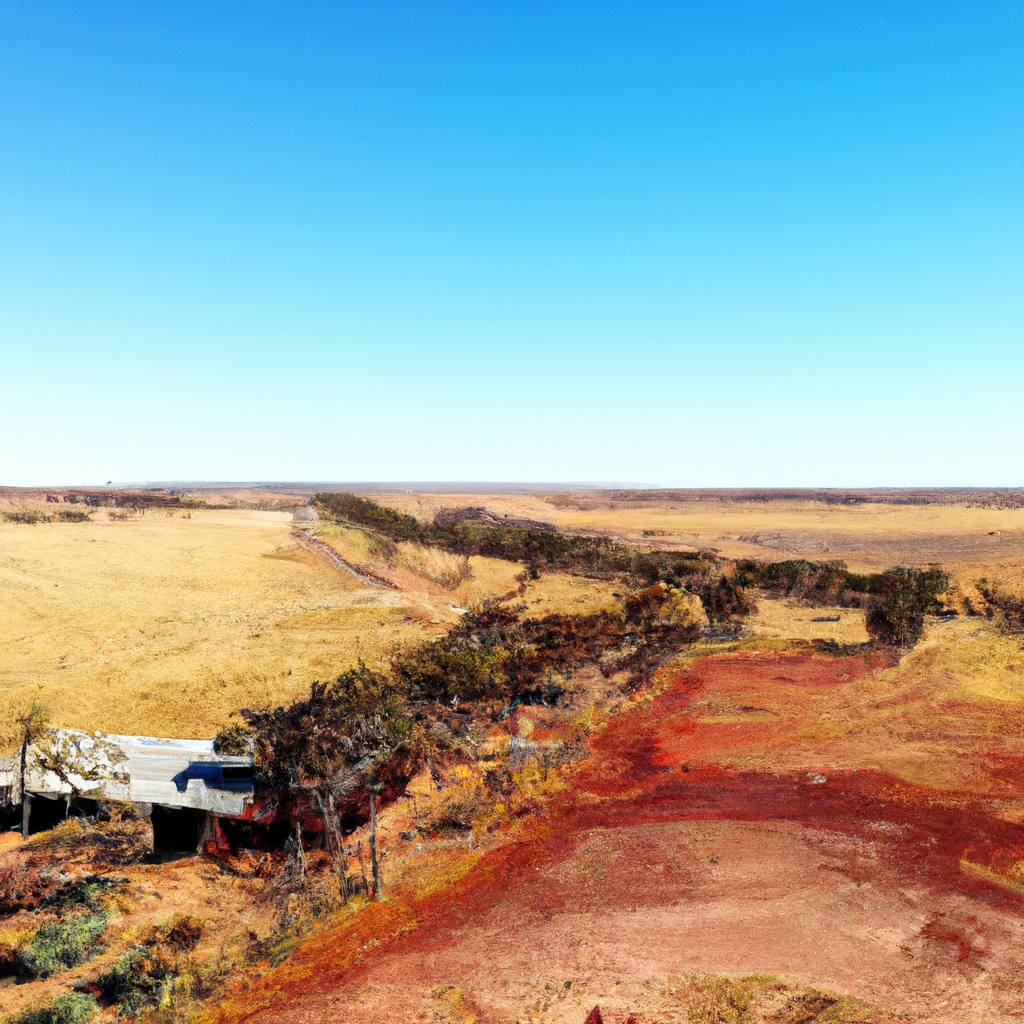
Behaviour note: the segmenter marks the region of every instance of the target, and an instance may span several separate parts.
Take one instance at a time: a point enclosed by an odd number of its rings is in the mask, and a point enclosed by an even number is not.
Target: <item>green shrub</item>
[[[183,976],[186,983],[191,976],[189,961],[178,957],[193,950],[202,936],[203,924],[199,919],[186,915],[177,915],[169,924],[154,926],[145,941],[134,946],[119,958],[111,969],[98,977],[96,983],[105,1001],[117,1005],[122,1013],[134,1014],[146,1007],[162,1004],[177,985],[180,989]]]
[[[27,1011],[14,1019],[13,1024],[88,1024],[98,1007],[96,999],[90,995],[79,993],[73,993],[58,998],[52,1003],[45,1007]]]
[[[949,586],[949,574],[938,570],[925,571],[913,568],[892,568],[881,574],[867,604],[866,627],[873,639],[892,646],[903,647],[913,645],[921,635],[925,615],[940,611],[941,604],[938,598]]]
[[[19,974],[31,977],[45,977],[77,966],[84,962],[95,952],[108,921],[106,912],[92,915],[79,915],[63,920],[43,925],[18,955]]]
[[[148,1005],[159,1005],[177,974],[177,966],[164,949],[158,946],[137,945],[133,947],[118,959],[111,969],[98,977],[96,982],[105,1000],[118,1005],[122,1011],[133,1014]]]

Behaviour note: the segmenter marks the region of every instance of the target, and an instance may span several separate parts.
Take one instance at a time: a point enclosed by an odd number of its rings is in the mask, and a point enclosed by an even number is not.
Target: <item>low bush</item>
[[[58,998],[47,1006],[29,1010],[14,1018],[12,1024],[89,1024],[99,1006],[94,996],[82,993],[72,993]]]
[[[978,581],[977,588],[991,610],[993,615],[998,614],[1003,623],[1009,631],[1016,632],[1024,631],[1024,597],[1007,591],[1001,587],[983,579]]]
[[[18,952],[18,973],[26,977],[46,977],[77,966],[89,959],[99,948],[101,938],[107,926],[108,916],[105,912],[95,914],[83,914],[42,925],[26,946]]]
[[[177,973],[176,964],[165,948],[158,946],[151,947],[136,945],[118,959],[111,969],[98,977],[96,983],[105,1001],[116,1004],[124,1014],[136,1014],[145,1007],[158,1005],[165,999]]]
[[[245,756],[252,753],[252,735],[250,731],[236,724],[224,728],[215,737],[213,745],[215,753],[232,756]]]
[[[192,951],[202,937],[203,923],[192,916],[181,915],[173,918],[169,924],[153,926],[146,938],[123,954],[109,970],[98,977],[95,984],[105,1002],[116,1005],[122,1015],[135,1014],[147,1007],[160,1005],[168,1001],[177,988],[193,988],[193,966],[183,955]]]
[[[70,509],[59,509],[57,512],[57,519],[61,522],[87,522],[91,521],[89,513],[80,510]]]
[[[872,638],[890,646],[905,647],[914,644],[921,635],[925,614],[936,614],[942,607],[939,597],[949,586],[949,574],[938,570],[922,570],[911,568],[892,568],[879,575],[866,602],[866,628]]]
[[[41,523],[49,521],[49,517],[43,513],[35,510],[18,510],[18,511],[2,513],[4,521],[16,524],[29,525]]]

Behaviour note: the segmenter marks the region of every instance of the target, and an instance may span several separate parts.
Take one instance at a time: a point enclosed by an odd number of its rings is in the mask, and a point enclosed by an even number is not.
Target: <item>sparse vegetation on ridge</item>
[[[19,995],[46,986],[45,999],[18,1003],[27,1022],[76,1021],[69,1013],[182,1022],[221,986],[229,965],[255,976],[285,959],[307,931],[340,921],[362,921],[357,945],[366,957],[389,932],[373,923],[385,919],[409,929],[395,881],[438,870],[438,878],[422,883],[443,888],[456,856],[470,861],[512,822],[524,820],[572,775],[562,767],[591,752],[587,733],[602,716],[573,698],[572,687],[585,678],[609,695],[609,710],[651,699],[635,690],[661,663],[703,635],[707,650],[755,652],[746,673],[754,678],[760,662],[780,676],[755,697],[743,678],[733,692],[697,701],[683,724],[694,729],[692,751],[681,745],[671,760],[650,752],[669,787],[698,782],[710,735],[735,736],[738,752],[726,770],[788,772],[799,761],[794,784],[826,797],[842,763],[881,765],[931,786],[938,754],[918,752],[921,722],[943,721],[950,736],[967,736],[959,722],[996,698],[1008,707],[1019,698],[1017,598],[999,575],[980,581],[970,597],[983,617],[930,623],[917,651],[897,662],[916,639],[926,616],[947,607],[944,574],[932,568],[855,573],[835,561],[734,562],[713,552],[649,551],[610,540],[608,557],[525,542],[523,536],[559,534],[539,519],[451,515],[434,524],[506,553],[529,548],[538,557],[525,564],[505,562],[502,590],[520,585],[523,603],[485,606],[455,598],[473,554],[451,549],[419,534],[409,540],[326,522],[325,530],[374,538],[378,558],[402,558],[452,593],[441,598],[470,609],[449,631],[420,632],[400,650],[370,640],[386,613],[375,606],[366,608],[363,652],[327,653],[316,675],[333,681],[308,687],[309,674],[289,688],[245,698],[252,722],[221,733],[219,748],[243,754],[257,742],[261,794],[283,793],[300,824],[283,849],[261,850],[237,850],[221,864],[197,862],[194,869],[244,907],[273,907],[245,940],[219,924],[218,943],[229,933],[228,951],[171,952],[138,924],[121,933],[112,922],[103,934],[104,949],[70,974],[7,989]],[[74,820],[9,856],[17,864],[33,849],[76,862],[87,852],[91,863],[28,882],[42,895],[17,910],[33,927],[0,935],[0,968],[30,946],[42,922],[106,913],[116,897],[126,907],[140,898],[86,875],[105,855],[96,837],[109,830],[111,867],[124,846],[129,864],[144,844],[145,823],[107,830],[109,823]],[[844,610],[844,622],[870,620],[875,648],[848,637],[849,659],[893,666],[847,689],[830,655],[813,686],[796,686],[797,672],[768,666],[788,643],[746,638],[740,627],[763,594],[791,607]],[[689,1011],[711,1020],[879,1020],[858,1003],[774,980],[758,983],[704,976],[686,980]],[[361,881],[371,785],[389,822],[381,863],[388,902],[371,903],[373,873],[368,858]],[[937,692],[935,680],[949,676],[949,651],[970,641],[992,661],[990,674],[976,679],[967,653],[955,672],[974,686]],[[531,606],[548,578],[583,595],[597,578],[602,602],[579,616],[557,589],[538,615]],[[797,692],[825,697],[833,688],[843,696],[788,734]],[[162,890],[164,916],[183,905],[154,867],[115,868]],[[78,534],[105,528],[108,511],[80,530],[7,528],[7,535]],[[352,878],[348,912],[343,912],[336,864],[346,858]],[[635,751],[604,761],[609,779],[631,772]],[[623,864],[607,860],[593,866],[600,892]],[[54,1000],[54,993],[83,977],[92,988]],[[985,793],[1017,815],[1011,793]],[[657,857],[642,869],[657,884],[663,863]],[[128,531],[144,523],[137,519],[111,528]],[[826,646],[797,647],[809,658]],[[329,620],[333,609],[304,612]],[[340,825],[342,849],[328,833]],[[283,546],[274,559],[298,558]],[[327,800],[338,792],[333,819]]]

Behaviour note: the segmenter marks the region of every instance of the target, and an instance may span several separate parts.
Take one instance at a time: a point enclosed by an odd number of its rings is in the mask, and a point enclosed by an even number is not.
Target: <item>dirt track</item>
[[[347,971],[334,965],[355,938],[335,934],[300,951],[279,980],[277,1005],[246,1017],[254,1021],[359,1023],[468,1018],[445,1016],[444,986],[468,990],[475,1018],[502,1023],[523,1019],[581,1024],[589,1007],[600,1002],[607,1020],[673,1020],[663,982],[691,971],[770,973],[864,999],[880,1008],[873,1020],[965,1022],[1024,1020],[1024,899],[1010,889],[981,880],[964,862],[1002,873],[1024,858],[1024,828],[999,817],[991,797],[1009,787],[1020,792],[1020,770],[945,788],[926,788],[856,764],[860,741],[838,741],[834,730],[816,739],[806,728],[832,716],[877,666],[862,660],[764,656],[705,658],[658,696],[615,719],[598,738],[570,793],[558,799],[518,842],[493,850],[457,886],[414,907],[417,924],[396,940],[358,954],[359,965]],[[735,759],[745,757],[757,770],[739,770]]]
[[[290,533],[291,538],[302,547],[335,567],[343,570],[364,585],[374,588],[395,590],[399,589],[396,584],[382,577],[371,573],[365,569],[359,569],[344,559],[331,547],[302,529],[293,529]]]

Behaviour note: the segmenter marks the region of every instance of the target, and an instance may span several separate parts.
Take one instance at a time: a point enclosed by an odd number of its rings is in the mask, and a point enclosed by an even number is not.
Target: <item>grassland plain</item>
[[[495,559],[463,559],[409,543],[378,551],[361,531],[330,527],[317,532],[347,560],[393,579],[394,590],[367,586],[293,542],[290,512],[242,509],[159,510],[117,519],[101,508],[86,523],[0,523],[0,719],[7,720],[36,700],[50,707],[55,724],[91,730],[191,737],[210,737],[241,707],[283,702],[304,691],[313,679],[330,678],[362,659],[371,666],[382,664],[394,649],[435,635],[459,618],[459,611],[494,596],[517,592],[533,616],[556,611],[587,612],[614,605],[613,585],[553,572],[536,581],[522,581],[522,566]]]
[[[7,713],[38,699],[52,708],[56,722],[70,727],[191,737],[212,735],[239,706],[287,700],[306,688],[312,679],[331,675],[361,657],[372,665],[394,645],[419,640],[434,627],[408,617],[401,595],[369,588],[298,547],[289,537],[292,516],[283,512],[246,510],[152,512],[123,521],[111,521],[103,510],[86,523],[0,524],[0,706]]]
[[[374,500],[417,516],[432,516],[439,508],[466,505],[482,506],[500,515],[507,513],[550,522],[562,529],[601,533],[661,548],[715,548],[723,557],[774,560],[793,558],[843,558],[854,571],[877,571],[895,564],[940,564],[962,577],[986,576],[1009,582],[1024,582],[1024,509],[973,506],[964,500],[923,504],[895,504],[865,501],[856,505],[809,500],[731,501],[724,498],[690,499],[675,493],[660,499],[650,495],[629,499],[610,493],[588,492],[567,495],[393,494],[374,495]]]

